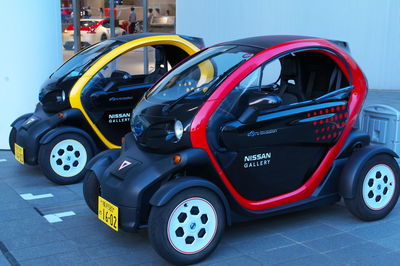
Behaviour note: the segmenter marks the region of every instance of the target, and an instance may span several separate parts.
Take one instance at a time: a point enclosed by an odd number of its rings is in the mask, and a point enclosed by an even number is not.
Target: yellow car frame
[[[15,154],[17,160],[23,164],[35,165],[39,164],[47,177],[54,182],[60,184],[68,184],[78,182],[83,178],[82,171],[91,157],[102,150],[120,147],[122,136],[130,130],[129,120],[132,109],[148,89],[170,69],[187,57],[199,51],[204,45],[202,39],[193,37],[169,34],[149,33],[126,35],[108,40],[89,47],[77,54],[56,70],[42,86],[39,96],[39,102],[34,113],[26,114],[13,121],[9,140],[11,149]],[[205,66],[200,75],[207,77],[207,71],[213,71]]]

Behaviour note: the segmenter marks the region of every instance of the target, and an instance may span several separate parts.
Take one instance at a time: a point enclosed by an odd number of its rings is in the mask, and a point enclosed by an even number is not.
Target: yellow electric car
[[[171,68],[187,57],[199,51],[204,45],[202,39],[188,36],[154,33],[126,35],[95,44],[77,54],[55,71],[45,82],[40,90],[39,101],[34,112],[21,116],[12,123],[9,141],[10,147],[18,161],[23,164],[34,165],[39,164],[45,175],[52,181],[59,184],[70,184],[80,181],[83,177],[83,170],[87,162],[97,153],[101,150],[120,147],[122,136],[130,130],[130,115],[136,104],[150,87]]]

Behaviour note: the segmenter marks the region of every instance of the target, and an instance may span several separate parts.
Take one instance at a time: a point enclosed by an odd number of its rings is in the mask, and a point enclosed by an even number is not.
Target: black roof
[[[296,40],[317,39],[317,37],[306,36],[290,35],[271,35],[267,36],[260,36],[252,37],[225,42],[218,44],[219,45],[237,45],[250,46],[262,49],[266,49],[275,45]],[[201,48],[204,48],[204,43],[202,38],[194,37],[183,35],[167,33],[135,33],[112,38],[123,42],[127,42],[146,37],[154,36],[167,35],[176,35],[189,41]],[[339,46],[347,51],[350,51],[347,43],[342,41],[332,40],[328,40]]]
[[[247,38],[221,43],[220,45],[227,45],[225,44],[234,45],[238,45],[251,46],[263,49],[266,49],[272,46],[287,42],[296,40],[315,39],[316,37],[303,36],[289,35],[271,35],[269,36],[259,36]]]

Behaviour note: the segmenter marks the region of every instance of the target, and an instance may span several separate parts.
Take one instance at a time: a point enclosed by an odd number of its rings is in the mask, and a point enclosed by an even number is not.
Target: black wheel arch
[[[370,136],[365,132],[355,129],[353,129],[348,136],[338,157],[339,159],[342,158],[347,158],[351,156],[354,151],[360,149],[369,145],[370,143]]]
[[[32,113],[28,113],[20,116],[12,122],[10,126],[13,127],[19,126],[22,123],[28,118],[34,114]]]
[[[118,157],[120,155],[121,151],[120,149],[110,149],[101,152],[93,157],[92,160],[89,161],[86,166],[87,171],[91,171],[94,172],[97,177],[101,176],[104,172],[106,168],[110,166]]]
[[[231,212],[229,203],[221,189],[213,183],[203,178],[192,176],[183,176],[169,181],[161,186],[152,196],[150,200],[150,205],[159,207],[164,205],[168,203],[173,197],[182,191],[189,188],[204,188],[208,189],[216,194],[219,198],[223,204],[225,210],[226,220],[228,225],[232,224],[231,223]]]
[[[98,147],[95,142],[92,136],[91,137],[88,133],[81,129],[76,127],[68,126],[61,126],[50,130],[41,137],[39,141],[40,145],[46,144],[48,143],[58,136],[62,134],[69,133],[73,133],[78,134],[82,136],[86,139],[88,140],[94,153],[97,153],[98,149]]]
[[[356,191],[359,180],[358,179],[358,174],[364,164],[374,156],[382,154],[386,154],[395,158],[399,158],[399,156],[392,150],[384,146],[378,145],[369,145],[356,151],[350,156],[345,165],[340,177],[339,186],[339,192],[342,197],[348,199],[354,198],[356,194]]]

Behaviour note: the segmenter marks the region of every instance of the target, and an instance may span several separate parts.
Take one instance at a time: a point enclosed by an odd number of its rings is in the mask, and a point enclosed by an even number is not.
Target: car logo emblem
[[[256,136],[256,132],[254,131],[250,131],[247,135],[248,137],[252,137]]]
[[[120,166],[118,170],[119,171],[124,168],[132,164],[131,163],[131,162],[124,160]]]

